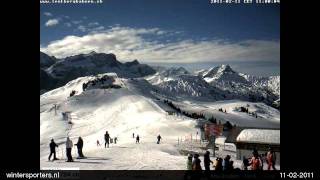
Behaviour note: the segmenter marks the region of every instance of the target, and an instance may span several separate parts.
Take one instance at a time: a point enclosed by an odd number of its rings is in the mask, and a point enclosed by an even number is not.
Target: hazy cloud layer
[[[40,50],[49,54],[60,58],[81,53],[88,53],[92,51],[108,53],[113,53],[117,55],[118,59],[127,61],[137,59],[143,62],[157,62],[180,63],[207,62],[236,61],[257,61],[280,62],[280,41],[251,40],[247,40],[239,42],[231,42],[224,40],[212,40],[205,38],[201,40],[184,39],[180,40],[163,40],[163,38],[167,38],[168,34],[173,34],[178,37],[180,33],[168,32],[157,28],[147,29],[142,28],[138,29],[118,26],[106,30],[102,25],[88,31],[87,27],[80,27],[80,30],[88,32],[88,34],[83,36],[67,36],[62,39],[51,42],[46,46],[40,46]],[[157,40],[162,37],[161,41]],[[97,26],[98,24],[93,24]]]

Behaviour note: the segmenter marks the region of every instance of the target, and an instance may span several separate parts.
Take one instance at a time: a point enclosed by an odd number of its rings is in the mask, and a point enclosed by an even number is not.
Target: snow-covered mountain
[[[147,75],[154,74],[156,71],[149,66],[144,64],[140,64],[137,60],[130,62],[123,63],[119,62],[114,54],[109,54],[92,52],[87,54],[81,54],[60,59],[56,59],[55,62],[48,67],[43,69],[47,74],[49,76],[57,81],[55,88],[63,85],[69,81],[73,80],[79,77],[99,74],[102,73],[112,72],[117,73],[119,77],[133,78],[146,76]],[[40,62],[52,62],[49,56],[41,52],[40,53]],[[47,63],[45,64],[51,64]]]
[[[207,83],[218,82],[231,82],[247,84],[248,82],[245,78],[238,73],[233,70],[229,65],[220,65],[222,66],[218,66],[205,71],[202,71],[199,75],[203,77],[205,81],[209,82]]]
[[[160,84],[160,83],[169,81],[174,80],[178,78],[178,76],[183,75],[190,75],[190,71],[189,73],[185,68],[181,67],[173,67],[169,68],[159,67],[156,69],[158,70],[156,74],[146,77],[146,78],[150,83],[155,84]]]
[[[184,146],[178,146],[177,138],[182,139],[186,142],[191,133],[194,138],[198,130],[198,120],[192,119],[185,116],[171,116],[166,112],[170,107],[164,103],[164,99],[173,99],[178,94],[168,92],[164,89],[152,85],[143,78],[120,78],[114,73],[109,73],[93,76],[86,76],[75,79],[60,87],[40,95],[40,168],[50,167],[59,168],[59,167],[68,168],[76,167],[82,170],[88,169],[141,170],[164,169],[181,170],[185,169],[186,156],[178,151]],[[172,102],[185,111],[203,113],[207,116],[213,116],[223,123],[228,121],[239,126],[280,128],[280,114],[278,110],[261,103],[254,103],[236,100],[230,101],[209,102],[187,101],[183,100]],[[211,86],[199,76],[189,75],[177,75],[177,80],[169,83],[179,82],[171,87],[177,87],[178,92],[184,91],[188,94],[198,91],[205,91]],[[87,159],[77,159],[72,163],[65,162],[65,140],[68,135],[75,144],[80,135],[84,142],[83,151]],[[48,144],[52,137],[58,145],[57,155],[60,160],[49,162],[48,157],[49,151]],[[111,144],[109,148],[104,148],[104,134],[107,130],[112,138],[118,137],[118,144]],[[251,112],[258,112],[258,118],[236,110],[239,106],[247,106]],[[140,144],[135,143],[132,133],[139,134],[140,138]],[[234,155],[232,155],[236,167],[241,167],[241,160],[236,160]],[[156,144],[156,138],[159,133],[163,139],[161,144]],[[69,113],[68,119],[64,119],[62,113]],[[76,147],[72,151],[73,157],[77,156]],[[227,109],[227,113],[219,112],[219,108]],[[191,91],[185,87],[198,88]],[[101,141],[101,146],[97,146],[97,140]],[[71,91],[75,91],[74,96],[70,97]],[[87,88],[83,89],[83,84],[87,84]],[[192,145],[194,151],[196,146]]]
[[[207,100],[217,100],[240,99],[255,102],[264,102],[267,104],[272,105],[277,104],[277,101],[280,97],[280,76],[264,77],[258,77],[236,72],[228,65],[221,65],[213,68],[200,70],[195,73],[197,75],[192,75],[182,68],[171,68],[157,73],[146,78],[150,83],[161,88],[162,90],[172,92],[180,96],[206,97]]]

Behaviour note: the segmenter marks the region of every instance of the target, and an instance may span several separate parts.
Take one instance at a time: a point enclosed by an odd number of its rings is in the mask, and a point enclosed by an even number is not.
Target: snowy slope
[[[135,90],[135,81],[131,81],[124,79],[116,78],[115,84],[122,86],[120,89],[92,89],[82,92],[82,84],[96,78],[92,76],[79,78],[62,87],[43,94],[40,98],[40,159],[41,167],[58,167],[62,166],[67,167],[74,166],[83,169],[185,169],[185,157],[179,154],[177,150],[174,146],[176,143],[176,137],[183,136],[191,132],[196,131],[195,124],[193,120],[175,118],[176,119],[167,118],[166,114],[158,105]],[[81,136],[84,140],[84,154],[91,158],[81,161],[86,163],[76,163],[70,164],[59,161],[52,163],[47,161],[48,153],[48,144],[51,138],[55,139],[57,143],[63,143],[68,134],[76,144],[77,136]],[[103,144],[103,135],[107,129],[112,137],[117,136],[119,140],[118,144],[109,149],[105,149],[101,147],[96,147],[96,141],[98,140]],[[74,117],[72,128],[67,122],[62,119],[61,112],[71,111]],[[132,133],[139,134],[141,138],[141,144],[136,145],[132,137]],[[164,140],[163,144],[157,146],[156,141],[156,135],[162,134]],[[73,90],[78,91],[75,96],[69,98],[68,95]],[[59,157],[62,157],[62,153],[64,145],[63,144],[58,153]],[[58,108],[56,115],[53,107],[56,103]],[[169,161],[171,166],[167,166]]]
[[[245,127],[273,128],[280,129],[280,112],[276,109],[266,105],[263,103],[254,103],[245,101],[235,100],[231,100],[227,101],[206,102],[194,101],[173,101],[173,104],[180,108],[181,110],[189,112],[201,113],[205,115],[205,117],[209,118],[213,116],[222,123],[229,121],[233,125]],[[240,112],[236,108],[241,107],[248,107],[249,111],[257,113],[258,118],[255,117],[246,113]],[[227,113],[221,112],[217,109],[221,108],[227,111]]]
[[[208,83],[198,76],[177,74],[175,81],[170,80],[167,87],[176,87],[170,91],[158,85],[154,86],[142,78],[119,78],[114,72],[95,76],[81,77],[71,81],[62,87],[52,90],[40,96],[40,167],[77,167],[81,169],[129,169],[133,170],[144,169],[186,169],[186,156],[182,154],[177,146],[177,138],[188,136],[197,132],[198,121],[184,116],[170,116],[164,111],[166,104],[162,103],[163,98],[175,99],[174,104],[185,110],[192,112],[202,112],[209,117],[213,115],[222,122],[229,121],[233,124],[249,127],[267,127],[278,128],[280,124],[280,112],[262,103],[252,103],[238,100],[226,101],[198,101],[194,99],[176,99],[176,93],[184,92],[189,94],[208,91]],[[84,154],[89,158],[78,160],[73,163],[65,163],[65,140],[68,135],[75,144],[79,135],[84,139]],[[53,162],[47,162],[49,151],[48,145],[52,137],[60,145],[57,152],[58,158],[64,159]],[[105,131],[109,131],[111,137],[118,137],[118,144],[112,144],[108,150],[103,147]],[[236,107],[249,105],[250,111],[258,113],[259,118],[252,117],[247,114],[236,111]],[[100,84],[90,85],[85,91],[81,90],[83,83],[91,82],[106,77],[113,79]],[[72,125],[62,118],[61,112],[71,111]],[[141,144],[135,144],[135,139],[132,138],[132,133],[139,134],[141,138]],[[158,133],[163,137],[163,143],[159,145],[155,143]],[[219,108],[227,109],[228,113],[222,113],[217,110]],[[69,97],[70,92],[76,90],[75,96]],[[102,143],[101,147],[96,146],[97,139]],[[76,148],[73,148],[73,156],[76,156]],[[122,88],[109,88],[116,85]],[[55,112],[54,104],[57,108]]]

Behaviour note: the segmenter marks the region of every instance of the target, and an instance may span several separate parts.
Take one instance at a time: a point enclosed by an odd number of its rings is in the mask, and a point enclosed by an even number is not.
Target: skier
[[[187,170],[192,170],[192,161],[193,155],[191,154],[188,155],[187,166]]]
[[[230,155],[228,155],[224,158],[223,163],[223,171],[228,171],[230,166],[230,157],[231,159]]]
[[[110,136],[107,130],[105,136],[104,134],[105,142],[105,149],[107,144],[108,146],[107,147],[109,148],[109,142]]]
[[[82,152],[83,145],[83,141],[81,137],[79,137],[78,140],[77,144],[74,145],[76,145],[78,150],[78,154],[79,158],[84,158],[85,157]]]
[[[230,161],[229,164],[229,168],[228,169],[229,171],[233,171],[234,170],[234,166],[233,165],[234,161]]]
[[[243,157],[243,170],[248,170],[249,163],[248,159],[244,156]]]
[[[251,159],[249,163],[250,166],[251,164],[251,170],[260,170],[262,165],[262,163],[261,159],[260,159],[257,151],[255,149],[252,154],[253,154],[253,157]]]
[[[273,152],[272,148],[269,148],[269,150],[267,154],[267,158],[268,170],[272,169],[271,168],[271,166],[273,170],[276,170],[275,165],[276,159],[276,155],[274,151]]]
[[[161,143],[160,142],[160,141],[162,138],[160,135],[160,133],[157,137],[157,141],[158,139],[157,144]]]
[[[58,160],[58,158],[56,158],[56,152],[55,148],[59,146],[54,142],[54,139],[51,139],[51,143],[49,144],[50,150],[50,154],[48,158],[49,162],[53,153],[54,157],[53,160]]]
[[[199,154],[195,154],[194,157],[194,159],[192,163],[192,170],[202,170],[201,166],[200,162],[201,164],[201,160],[199,158]]]
[[[135,138],[134,133],[133,134],[133,138]]]
[[[97,140],[97,146],[101,146],[99,140]]]
[[[73,162],[72,156],[71,151],[72,153],[73,142],[69,139],[71,138],[67,137],[66,144],[66,148],[67,162]]]
[[[210,160],[210,153],[211,152],[207,151],[206,152],[204,155],[204,162],[205,170],[210,170],[210,163],[214,164],[212,163],[214,162]]]
[[[138,134],[136,138],[136,143],[139,143],[140,138]]]
[[[222,165],[223,159],[218,157],[217,159],[216,157],[215,170],[216,171],[222,171],[223,169]]]
[[[117,141],[117,137],[114,138],[114,142],[116,145]]]

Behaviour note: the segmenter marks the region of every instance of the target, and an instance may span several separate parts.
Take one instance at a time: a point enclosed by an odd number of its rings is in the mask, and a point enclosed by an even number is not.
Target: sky
[[[120,61],[131,61],[136,59],[143,63],[158,64],[172,64],[205,68],[212,65],[221,64],[230,64],[243,71],[261,75],[280,75],[280,5],[270,4],[210,4],[208,0],[163,0],[159,1],[153,0],[104,0],[103,4],[40,4],[40,51],[61,58],[81,53],[88,53],[92,51],[107,53],[114,53]]]

